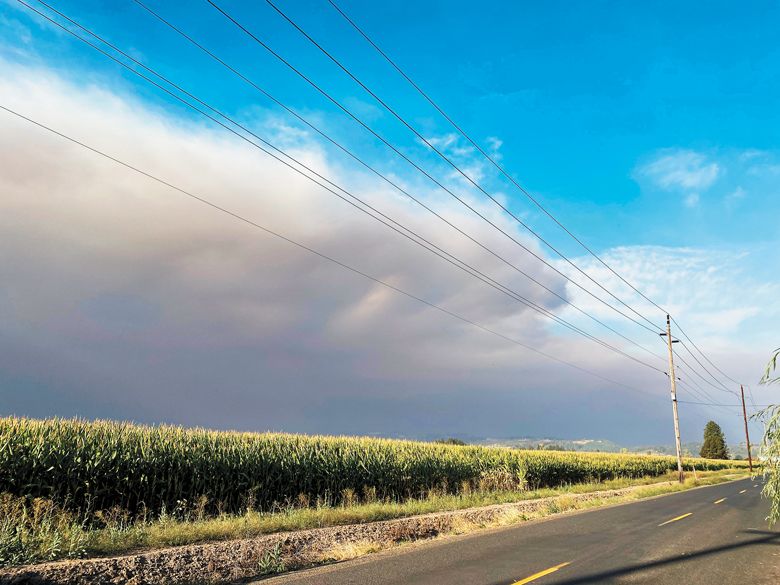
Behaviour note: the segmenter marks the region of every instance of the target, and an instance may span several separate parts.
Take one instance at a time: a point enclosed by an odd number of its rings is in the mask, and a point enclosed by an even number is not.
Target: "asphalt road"
[[[768,503],[760,497],[760,481],[742,480],[632,503],[572,514],[495,530],[405,547],[357,560],[266,580],[266,585],[517,585],[566,585],[600,583],[704,584],[708,585],[780,583],[780,531],[767,529]]]

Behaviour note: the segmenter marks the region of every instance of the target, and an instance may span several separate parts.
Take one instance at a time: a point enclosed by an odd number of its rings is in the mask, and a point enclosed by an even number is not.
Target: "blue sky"
[[[747,175],[738,155],[751,150],[775,152],[780,116],[775,105],[780,86],[777,43],[778,7],[770,2],[754,2],[736,9],[732,3],[711,3],[705,11],[694,3],[511,3],[481,4],[450,2],[416,4],[347,2],[342,6],[468,131],[483,144],[489,136],[501,139],[504,165],[588,241],[601,248],[622,244],[654,244],[660,239],[671,245],[758,245],[774,240],[778,230],[772,219],[780,201],[764,178]],[[231,113],[270,108],[270,103],[129,1],[113,3],[110,11],[103,2],[58,2],[55,6]],[[292,107],[330,117],[328,127],[380,161],[386,159],[385,151],[362,131],[343,121],[322,97],[202,2],[149,3],[152,7],[202,41]],[[324,0],[286,3],[282,7],[297,21],[422,130],[434,134],[450,131],[439,117],[373,52]],[[264,3],[225,2],[224,7],[328,90],[395,139],[410,142],[410,135]],[[160,95],[83,45],[40,27],[41,20],[13,8],[15,2],[6,3],[5,38],[20,31],[15,20],[27,27],[43,60],[79,75],[121,77],[152,101]],[[664,149],[693,150],[722,166],[717,180],[699,198],[699,205],[681,206],[686,194],[637,180],[637,167]],[[520,198],[517,209],[532,212]],[[728,198],[744,191],[750,197]],[[508,186],[496,184],[515,198]]]
[[[687,3],[549,2],[545,3],[391,2],[381,4],[343,0],[340,4],[478,143],[495,145],[502,164],[576,234],[628,271],[661,302],[679,309],[690,328],[712,344],[719,357],[735,354],[727,339],[739,335],[752,353],[749,360],[737,360],[746,378],[758,369],[776,328],[776,310],[765,308],[776,292],[780,162],[779,133],[780,56],[776,37],[780,8],[774,3]],[[269,133],[278,144],[311,154],[351,186],[364,188],[370,179],[262,97],[128,0],[110,3],[58,1],[54,6],[227,113]],[[426,136],[439,141],[456,161],[478,174],[480,181],[562,250],[578,258],[583,253],[452,135],[453,130],[335,12],[326,0],[279,2],[282,8]],[[432,187],[260,47],[249,40],[205,2],[155,2],[148,4],[290,106],[406,185],[426,193]],[[195,115],[88,48],[46,24],[15,1],[0,2],[1,56],[9,71],[45,72],[75,87],[100,88],[178,129],[207,128]],[[224,0],[222,6],[389,139],[459,190],[465,187],[405,129],[265,4]],[[695,285],[711,281],[713,289],[705,294]],[[168,414],[146,413],[149,420],[170,419]],[[394,389],[398,381],[387,375],[383,380]],[[118,131],[106,137],[121,141],[124,133]],[[289,423],[305,431],[309,422]],[[316,429],[338,430],[316,423]],[[582,433],[596,433],[583,424]]]

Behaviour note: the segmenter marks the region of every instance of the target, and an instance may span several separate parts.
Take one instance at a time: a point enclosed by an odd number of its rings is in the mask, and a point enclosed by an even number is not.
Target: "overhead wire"
[[[710,365],[714,368],[724,377],[735,384],[740,385],[741,383],[728,375],[722,370],[713,362],[706,355],[693,341],[687,334],[676,320],[673,317],[672,320],[675,324],[680,332],[694,347]]]
[[[735,390],[730,389],[726,386],[712,374],[710,370],[706,368],[694,353],[688,347],[684,341],[680,340],[680,345],[685,348],[685,349],[693,360],[712,378],[715,383],[710,382],[701,376],[700,377],[711,386],[718,390],[738,396]]]
[[[679,381],[678,383],[679,387],[699,401],[698,404],[714,408],[720,408],[732,415],[735,413],[727,409],[727,405],[718,403],[702,395],[697,391],[693,389],[693,387],[685,385],[684,381]],[[697,402],[682,400],[678,398],[676,402],[686,404],[686,403],[693,404]]]
[[[751,403],[751,404],[754,408],[758,408],[755,403],[754,396],[753,397],[752,389],[750,385],[745,385],[748,390],[749,399]]]
[[[694,366],[690,365],[688,361],[684,357],[678,353],[675,358],[682,364],[687,367],[687,372],[694,374],[699,381],[707,385],[710,389],[715,390],[719,392],[726,392],[731,394],[735,394],[726,390],[725,390],[712,382],[700,373],[698,369]]]
[[[694,387],[704,398],[702,399],[708,400],[713,402],[717,402],[717,399],[701,386],[698,381],[694,378],[686,375],[689,370],[687,366],[683,367],[684,366],[676,365],[676,370],[683,374],[682,381],[689,385]]]
[[[717,402],[713,402],[692,393],[694,400],[685,400],[677,399],[677,404],[687,404],[705,407],[714,415],[719,416],[723,413],[725,413],[730,416],[742,418],[742,414],[741,407],[736,409],[736,405],[722,404]],[[734,410],[729,409],[734,408]]]
[[[740,408],[741,410],[742,404],[725,404],[719,403],[703,402],[681,401],[677,401],[680,402],[690,404],[694,404],[714,406],[731,407]],[[773,405],[757,405],[757,407],[762,407],[771,406]]]
[[[677,382],[678,395],[681,390],[686,393],[689,393],[699,400],[712,403],[718,402],[715,398],[698,386],[694,386],[690,383],[691,381],[677,376],[676,382]]]

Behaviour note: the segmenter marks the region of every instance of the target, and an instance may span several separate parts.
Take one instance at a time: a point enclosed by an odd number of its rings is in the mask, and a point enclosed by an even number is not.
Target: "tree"
[[[780,405],[773,405],[754,415],[763,419],[765,423],[765,428],[762,442],[761,455],[766,482],[762,494],[769,499],[771,505],[769,519],[770,525],[775,523],[780,517]],[[760,383],[768,385],[780,383],[780,377],[772,377],[777,367],[777,362],[780,355],[780,347],[773,352]]]
[[[468,444],[462,440],[456,438],[452,438],[439,439],[433,442],[436,442],[434,443],[447,444],[449,445],[464,446]]]
[[[713,421],[709,421],[706,425],[704,431],[704,441],[701,448],[700,455],[701,457],[713,459],[729,459],[728,451],[723,433],[719,425]]]

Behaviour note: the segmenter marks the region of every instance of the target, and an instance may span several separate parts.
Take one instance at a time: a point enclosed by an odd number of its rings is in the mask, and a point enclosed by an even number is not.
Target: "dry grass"
[[[612,496],[598,497],[584,500],[572,497],[574,493],[585,493],[582,488],[560,495],[554,500],[535,512],[527,513],[511,508],[503,511],[489,521],[477,522],[457,516],[452,519],[449,529],[442,536],[455,536],[473,533],[481,530],[515,525],[529,520],[542,518],[557,514],[628,502],[661,495],[683,491],[697,487],[716,484],[749,476],[741,470],[725,470],[713,472],[700,472],[697,478],[688,477],[682,485],[676,479],[633,490],[621,496],[616,497]],[[379,551],[404,545],[404,543],[367,541],[363,540],[353,543],[341,543],[322,557],[322,563],[335,562],[352,559]]]
[[[0,494],[0,566],[40,562],[62,558],[75,558],[85,555],[87,548],[88,534],[75,520],[71,514],[59,508],[47,500],[39,498],[29,500],[12,496],[8,494]]]
[[[364,539],[353,542],[346,542],[337,544],[322,555],[321,561],[324,563],[345,561],[367,555],[376,552],[385,548],[381,543]]]
[[[128,523],[122,514],[107,514],[103,516],[107,524],[104,528],[87,530],[66,513],[39,499],[33,509],[21,499],[4,496],[0,500],[5,503],[0,513],[0,566],[52,560],[57,558],[122,554],[138,550],[251,537],[273,533],[323,527],[362,523],[406,517],[427,513],[453,511],[490,505],[512,503],[558,496],[539,511],[529,515],[510,508],[489,522],[475,523],[459,517],[453,518],[449,534],[463,534],[486,528],[503,526],[567,511],[644,498],[683,490],[699,485],[708,485],[747,476],[741,469],[698,473],[698,481],[689,478],[683,486],[674,481],[673,475],[629,480],[614,480],[597,484],[574,485],[561,488],[529,491],[471,491],[457,496],[431,492],[427,497],[399,502],[378,501],[348,505],[311,507],[292,507],[272,513],[248,512],[241,515],[228,515],[184,521],[170,516],[147,522]],[[329,561],[344,560],[372,552],[387,545],[373,542],[343,543],[326,554]],[[577,500],[570,495],[630,487],[639,487],[625,496]]]

